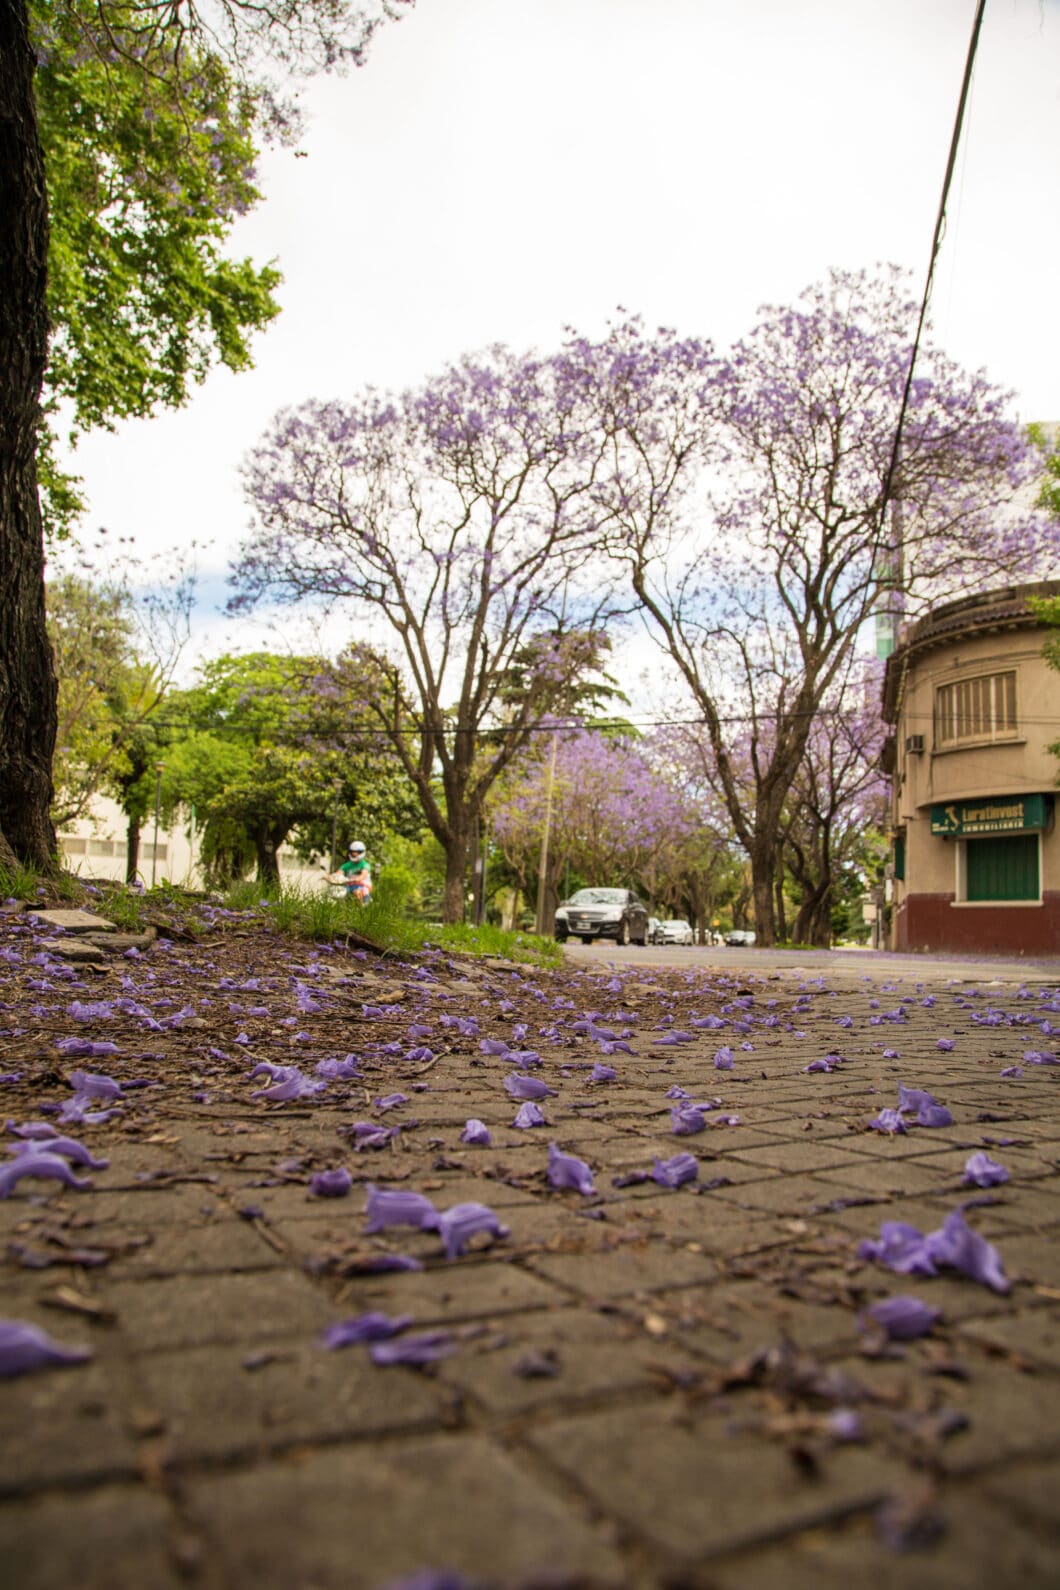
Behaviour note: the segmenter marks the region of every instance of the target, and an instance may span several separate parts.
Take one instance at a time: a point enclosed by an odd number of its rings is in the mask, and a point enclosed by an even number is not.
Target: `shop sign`
[[[1052,797],[1044,794],[1021,795],[931,806],[931,833],[945,837],[965,837],[998,833],[1034,831],[1045,828],[1052,809]]]

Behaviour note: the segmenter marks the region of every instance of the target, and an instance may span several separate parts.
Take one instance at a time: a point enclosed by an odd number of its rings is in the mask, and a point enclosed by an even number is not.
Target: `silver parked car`
[[[586,888],[578,891],[557,909],[554,932],[556,940],[563,943],[568,937],[576,937],[587,943],[596,938],[613,938],[619,944],[645,944],[648,926],[648,910],[631,890],[617,888]]]
[[[694,934],[691,926],[685,919],[668,919],[657,923],[655,935],[653,942],[659,944],[678,944],[689,945],[694,943]]]

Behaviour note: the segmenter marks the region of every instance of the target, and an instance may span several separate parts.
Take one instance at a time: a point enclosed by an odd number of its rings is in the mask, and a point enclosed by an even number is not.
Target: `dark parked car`
[[[648,909],[630,890],[616,888],[586,888],[578,891],[557,909],[554,936],[561,943],[569,937],[576,937],[587,943],[597,938],[614,938],[618,944],[645,944],[648,926]]]

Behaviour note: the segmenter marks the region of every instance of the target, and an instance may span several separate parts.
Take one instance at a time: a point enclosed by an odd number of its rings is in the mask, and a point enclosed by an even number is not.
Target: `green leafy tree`
[[[279,881],[278,849],[297,827],[302,854],[328,853],[333,831],[343,848],[355,831],[363,839],[418,820],[417,805],[400,765],[363,717],[362,698],[372,690],[370,667],[335,669],[318,658],[258,653],[238,657],[226,656],[201,666],[198,682],[172,700],[173,735],[165,755],[163,798],[167,813],[194,806],[201,833],[201,860],[210,877],[225,881],[241,877],[254,863],[259,881],[266,884]]]
[[[179,84],[173,79],[169,52],[163,48],[134,59],[118,50],[102,55],[85,47],[82,20],[66,4],[35,0],[33,18],[38,50],[36,97],[48,184],[51,231],[48,264],[48,310],[52,331],[44,393],[41,469],[45,530],[62,532],[81,503],[76,483],[57,466],[55,427],[68,416],[68,441],[87,429],[181,405],[216,361],[238,371],[251,364],[250,337],[279,312],[273,293],[281,278],[275,268],[225,256],[224,242],[234,220],[259,201],[254,179],[257,98],[214,55],[194,51]]]
[[[168,580],[162,579],[148,599],[136,599],[131,583],[134,566],[126,564],[122,575],[98,574],[83,560],[78,569],[58,573],[47,586],[48,619],[58,681],[58,734],[54,766],[55,800],[54,820],[60,827],[86,814],[98,792],[115,794],[129,815],[126,800],[141,777],[159,737],[152,723],[163,703],[187,637],[193,580],[178,568]],[[135,853],[130,857],[135,875]]]
[[[279,7],[234,0],[216,8],[179,0],[31,0],[7,0],[0,8],[0,530],[6,601],[0,605],[0,860],[52,871],[57,865],[51,766],[57,727],[57,689],[47,628],[39,480],[43,480],[52,524],[66,523],[79,507],[76,484],[58,477],[54,447],[59,416],[69,414],[74,431],[183,400],[191,386],[218,358],[236,369],[248,361],[248,337],[274,314],[275,271],[225,259],[222,242],[234,217],[256,198],[252,166],[255,139],[285,135],[296,125],[275,81],[361,62],[374,29],[408,0],[287,0]],[[46,389],[50,329],[54,333],[51,375]]]

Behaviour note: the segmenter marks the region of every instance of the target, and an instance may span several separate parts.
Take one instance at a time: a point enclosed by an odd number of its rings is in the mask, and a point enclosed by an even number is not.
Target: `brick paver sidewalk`
[[[0,1583],[25,1590],[73,1586],[281,1590],[373,1590],[421,1570],[449,1570],[471,1584],[715,1587],[724,1590],[849,1586],[1042,1587],[1060,1585],[1060,1170],[1060,1069],[1025,1057],[1058,1053],[1060,1002],[1043,984],[976,991],[918,974],[848,977],[839,991],[787,974],[568,970],[558,1011],[551,977],[498,966],[378,973],[360,961],[329,970],[378,1014],[344,1015],[329,1052],[359,1051],[416,1018],[436,1059],[395,1058],[393,1075],[277,1105],[248,1097],[269,1080],[209,1085],[191,1032],[185,1068],[159,1088],[127,1093],[123,1117],[75,1134],[112,1161],[87,1193],[22,1179],[0,1209],[7,1253],[2,1313],[94,1350],[90,1362],[0,1381]],[[931,1279],[859,1258],[857,1245],[894,1219],[931,1231],[964,1202],[969,1225],[997,1248],[1011,1289],[1003,1293],[950,1269]],[[366,1234],[364,1182],[426,1194],[441,1211],[466,1200],[489,1205],[510,1234],[448,1262],[437,1232],[397,1226]],[[367,1344],[322,1348],[324,1328],[372,1310],[413,1320],[393,1341],[440,1330],[447,1355],[422,1368],[375,1364]],[[439,1021],[448,1012],[539,1051],[547,1126],[518,1131],[504,1081],[514,1064]],[[929,1336],[890,1345],[858,1317],[871,1302],[905,1293],[943,1311]],[[897,1100],[898,1081],[931,1092],[955,1123],[883,1135],[867,1122]],[[592,1167],[596,1195],[551,1188],[544,1174],[551,1140]],[[697,1159],[697,1179],[675,1189],[630,1177],[684,1151]],[[960,1183],[969,1154],[984,1149],[1011,1171],[1009,1182],[983,1190]],[[383,1149],[357,1151],[342,1131],[358,1118],[404,1127]],[[708,1107],[703,1131],[673,1135],[674,1087]],[[310,1197],[309,1174],[345,1165],[355,1180],[346,1198]],[[43,1104],[67,1098],[69,1063],[51,1062],[33,1095]],[[574,1027],[590,1011],[594,1025],[630,1035],[631,1054]],[[490,1125],[491,1147],[460,1142],[470,1116]],[[150,1074],[146,1065],[83,1061],[126,1078]],[[371,1269],[393,1254],[422,1261],[418,1270]],[[393,1089],[409,1100],[385,1110],[371,1100]],[[804,1070],[827,1055],[843,1057],[833,1070]],[[594,1061],[615,1069],[614,1079],[592,1080]],[[720,1011],[721,1029],[690,1025]]]

